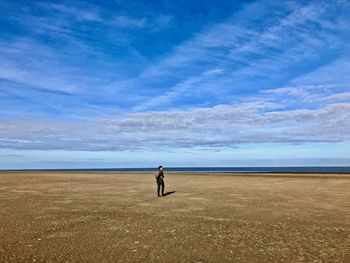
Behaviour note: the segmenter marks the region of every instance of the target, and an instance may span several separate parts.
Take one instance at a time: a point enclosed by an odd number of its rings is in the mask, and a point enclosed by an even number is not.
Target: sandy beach
[[[0,262],[7,262],[274,262],[350,262],[350,175],[312,174],[252,174],[248,175],[236,174],[201,174],[167,173],[166,178],[166,192],[170,193],[164,197],[156,198],[154,174],[91,173],[3,172],[0,176]]]

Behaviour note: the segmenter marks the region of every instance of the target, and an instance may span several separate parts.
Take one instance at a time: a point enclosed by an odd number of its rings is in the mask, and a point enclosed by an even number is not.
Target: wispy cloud
[[[331,84],[336,83],[340,85],[348,85],[350,82],[350,77],[347,73],[350,69],[350,55],[347,54],[336,60],[321,66],[310,72],[301,75],[291,81],[294,85],[307,84]]]
[[[90,9],[83,8],[79,7],[69,6],[63,4],[59,4],[43,5],[44,4],[40,5],[45,7],[53,9],[63,14],[70,15],[79,20],[86,21],[103,21],[99,13],[93,10],[92,8]]]
[[[146,19],[144,18],[140,18],[138,19],[132,18],[125,16],[117,16],[113,18],[113,22],[114,22],[116,26],[123,28],[143,28],[146,24]]]
[[[157,148],[159,149],[185,147],[215,147],[232,146],[244,143],[291,143],[314,142],[336,142],[350,140],[350,104],[336,101],[343,99],[339,96],[333,96],[331,104],[326,104],[316,109],[288,109],[288,105],[279,104],[278,95],[292,92],[294,88],[281,88],[267,92],[271,95],[269,101],[265,100],[238,103],[231,105],[222,105],[206,108],[197,108],[183,111],[179,110],[135,113],[131,113],[117,117],[112,117],[84,122],[57,122],[38,120],[13,120],[3,119],[1,123],[0,136],[0,147],[5,148],[30,149],[52,149],[107,150],[141,150]],[[329,100],[329,96],[325,95],[323,100]],[[322,100],[322,94],[319,94],[319,100]],[[296,96],[304,95],[297,92]]]
[[[183,101],[188,101],[187,97],[192,97],[194,102],[203,95],[215,104],[219,100],[227,104],[222,98],[244,91],[260,90],[269,86],[287,84],[300,78],[305,78],[305,71],[317,71],[312,64],[305,67],[305,61],[313,61],[317,67],[323,67],[323,55],[318,51],[324,49],[334,51],[344,48],[344,35],[336,33],[338,26],[344,23],[344,17],[340,16],[335,19],[329,16],[330,6],[324,2],[312,2],[308,5],[286,5],[274,15],[274,20],[260,28],[249,24],[249,20],[256,7],[256,3],[249,5],[238,14],[234,14],[228,21],[208,27],[187,41],[175,48],[173,52],[162,58],[156,63],[147,68],[138,78],[133,81],[133,85],[146,85],[153,80],[172,79],[174,84],[168,81],[162,85],[167,85],[166,89],[161,88],[154,97],[134,108],[137,110],[154,109],[158,107],[172,107]],[[238,24],[236,17],[244,17]],[[216,72],[212,76],[208,76],[207,72]],[[257,19],[265,14],[258,13]],[[346,64],[342,70],[349,69]],[[342,8],[339,2],[337,8]],[[339,64],[332,68],[339,68]],[[304,86],[303,82],[297,83]],[[267,5],[266,9],[272,7]],[[302,72],[298,68],[303,68]]]

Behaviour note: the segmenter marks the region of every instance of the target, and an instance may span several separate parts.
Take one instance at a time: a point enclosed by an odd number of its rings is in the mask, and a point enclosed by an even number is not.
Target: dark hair
[[[159,169],[164,167],[162,166],[161,164],[158,168]]]

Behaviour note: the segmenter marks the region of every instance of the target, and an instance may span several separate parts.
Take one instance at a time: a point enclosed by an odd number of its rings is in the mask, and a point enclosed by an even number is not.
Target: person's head
[[[163,166],[162,165],[158,167],[158,170],[163,171]]]

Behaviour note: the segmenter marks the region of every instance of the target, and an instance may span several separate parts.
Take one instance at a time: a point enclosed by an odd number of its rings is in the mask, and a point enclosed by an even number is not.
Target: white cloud
[[[329,101],[344,101],[349,102],[350,100],[350,92],[342,92],[340,93],[336,93],[323,98],[320,100]]]
[[[316,69],[313,71],[298,77],[290,82],[292,84],[297,85],[304,84],[302,85],[311,84],[331,84],[336,83],[340,85],[349,84],[350,82],[350,59],[347,55],[334,61],[326,65]]]
[[[120,150],[137,150],[141,149],[191,147],[208,147],[213,148],[231,146],[247,143],[259,143],[334,142],[350,140],[350,103],[333,103],[318,109],[302,109],[288,110],[275,103],[258,101],[231,105],[220,105],[210,108],[197,108],[185,111],[131,113],[118,117],[92,120],[78,123],[46,121],[40,120],[2,119],[0,126],[0,148],[31,149]]]
[[[91,8],[92,9],[79,8],[71,6],[69,6],[61,4],[52,4],[47,6],[48,7],[56,10],[64,14],[73,16],[74,17],[79,20],[86,21],[97,21],[101,23],[102,19],[99,13]]]
[[[284,99],[290,103],[293,99],[301,102],[305,102],[312,106],[312,103],[317,103],[346,102],[350,102],[350,97],[349,92],[344,92],[343,89],[347,90],[350,86],[350,84],[324,84],[322,85],[318,84],[316,85],[309,85],[297,86],[285,87],[273,89],[263,90],[261,94],[273,95],[275,100],[282,101],[280,100]]]

